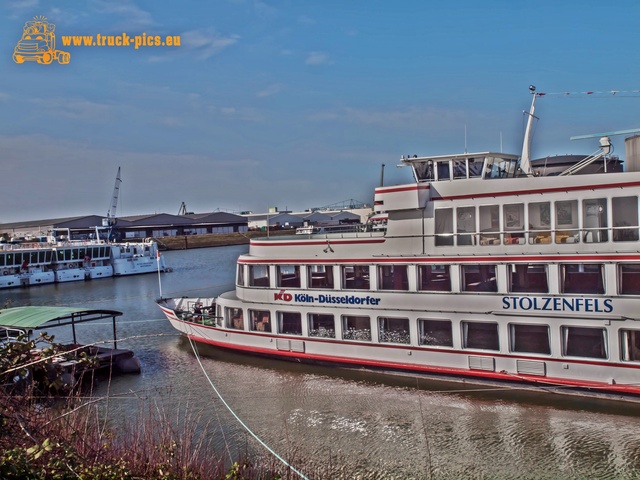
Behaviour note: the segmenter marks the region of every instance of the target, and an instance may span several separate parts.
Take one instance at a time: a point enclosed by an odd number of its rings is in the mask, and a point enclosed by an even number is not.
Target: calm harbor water
[[[416,381],[413,377],[397,378],[351,370],[297,364],[230,353],[199,345],[196,356],[189,341],[176,335],[153,301],[160,294],[157,274],[0,291],[0,304],[77,306],[115,309],[125,313],[118,321],[119,347],[133,349],[142,364],[142,374],[118,377],[110,384],[100,384],[97,394],[111,396],[109,411],[124,419],[138,412],[142,401],[160,402],[168,417],[187,411],[217,437],[213,447],[222,452],[227,444],[232,452],[263,451],[224,407],[214,391],[213,385],[246,425],[277,453],[296,451],[296,455],[343,466],[344,478],[402,478],[607,479],[640,478],[640,405],[580,399],[551,394],[464,387],[457,383]],[[166,252],[166,263],[175,270],[160,277],[164,296],[214,295],[233,288],[235,261],[247,246]],[[112,338],[110,321],[78,326],[78,341],[87,343]],[[69,333],[52,328],[57,340],[63,341]]]

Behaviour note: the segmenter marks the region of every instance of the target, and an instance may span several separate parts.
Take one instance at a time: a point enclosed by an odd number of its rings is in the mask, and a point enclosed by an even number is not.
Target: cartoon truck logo
[[[60,64],[69,64],[70,58],[70,53],[62,51],[56,49],[55,24],[49,23],[44,16],[37,16],[32,21],[28,21],[24,24],[22,37],[14,49],[13,60],[20,65],[26,61],[36,61],[40,64],[51,64],[55,59]]]

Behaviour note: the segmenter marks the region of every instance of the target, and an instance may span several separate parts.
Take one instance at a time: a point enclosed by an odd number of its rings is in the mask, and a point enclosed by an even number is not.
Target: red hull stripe
[[[356,365],[377,368],[382,368],[457,376],[474,377],[494,380],[528,382],[547,385],[565,386],[596,389],[613,392],[640,394],[640,386],[634,385],[612,385],[604,382],[582,381],[561,378],[543,377],[519,374],[519,375],[504,373],[431,366],[400,363],[375,360],[355,359],[344,357],[325,355],[320,355],[260,348],[222,342],[189,335],[192,340],[224,348],[248,353],[266,355],[274,357],[291,358],[296,358],[304,360]],[[578,363],[597,363],[595,362],[574,362]]]
[[[326,247],[329,241],[333,245],[360,244],[366,244],[385,243],[385,238],[377,238],[375,239],[365,239],[349,240],[327,239],[320,241],[306,241],[302,240],[298,241],[267,241],[269,242],[251,240],[249,245],[256,246],[267,246],[271,247],[294,246],[307,246],[320,245]]]
[[[411,186],[398,187],[380,188],[375,188],[375,194],[381,194],[401,192],[407,191],[420,190],[429,190],[431,185],[413,185]]]
[[[515,255],[474,256],[464,257],[460,256],[450,257],[409,258],[403,257],[392,258],[388,257],[383,258],[373,257],[364,259],[360,258],[333,259],[311,259],[307,258],[301,259],[290,258],[284,259],[238,259],[239,264],[289,264],[293,263],[306,264],[354,264],[358,263],[377,264],[391,263],[396,264],[438,264],[442,263],[451,264],[468,263],[525,262],[578,262],[627,261],[640,261],[640,254],[616,254],[550,255],[521,255],[513,253]]]
[[[444,196],[434,196],[431,200],[438,201],[445,200],[445,201],[465,199],[476,198],[498,197],[519,195],[518,196],[542,194],[560,192],[580,191],[635,187],[640,186],[640,182],[629,182],[625,183],[587,185],[558,187],[552,188],[532,190],[511,191],[501,192],[491,192],[471,194]]]

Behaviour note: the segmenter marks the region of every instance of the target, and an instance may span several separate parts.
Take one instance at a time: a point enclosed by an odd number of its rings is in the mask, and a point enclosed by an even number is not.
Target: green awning
[[[36,306],[26,306],[4,309],[0,309],[0,327],[4,327],[28,330],[34,330],[46,324],[53,326],[90,321],[110,317],[122,316],[122,312],[111,310],[89,310],[85,308],[58,307]]]

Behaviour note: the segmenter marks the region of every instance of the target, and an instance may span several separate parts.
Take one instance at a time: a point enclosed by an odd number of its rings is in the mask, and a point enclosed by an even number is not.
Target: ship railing
[[[387,238],[434,238],[436,246],[453,246],[454,242],[458,246],[488,245],[561,244],[579,243],[596,244],[605,243],[610,241],[619,242],[628,242],[640,240],[640,226],[626,226],[588,228],[568,227],[547,228],[523,230],[495,230],[479,232],[442,232],[430,234],[398,235],[387,235]]]

